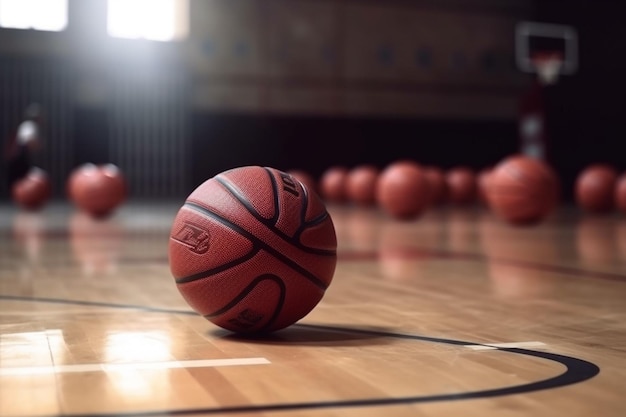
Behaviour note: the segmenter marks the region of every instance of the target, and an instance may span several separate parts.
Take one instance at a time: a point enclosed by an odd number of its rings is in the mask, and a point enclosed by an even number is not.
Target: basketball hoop
[[[556,83],[561,72],[561,69],[563,65],[563,54],[559,52],[543,52],[539,53],[536,53],[531,56],[531,61],[535,68],[541,83],[545,85],[551,85]]]

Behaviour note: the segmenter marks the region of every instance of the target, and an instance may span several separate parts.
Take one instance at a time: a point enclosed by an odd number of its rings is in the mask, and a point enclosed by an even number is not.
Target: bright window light
[[[68,0],[0,0],[0,27],[19,29],[32,29],[46,31],[61,31],[66,28],[68,21]]]
[[[188,0],[108,0],[108,9],[107,24],[109,36],[133,39],[145,39],[159,41],[167,41],[180,39],[186,37],[188,30]]]

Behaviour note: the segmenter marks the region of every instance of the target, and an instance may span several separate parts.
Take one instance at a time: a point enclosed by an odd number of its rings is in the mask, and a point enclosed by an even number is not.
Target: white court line
[[[91,364],[64,365],[52,366],[20,367],[10,367],[0,368],[0,376],[33,375],[38,375],[64,373],[74,373],[104,371],[151,370],[182,368],[213,367],[230,366],[270,364],[270,361],[261,357],[256,358],[240,358],[179,361],[132,363],[113,363]]]
[[[492,344],[476,345],[465,345],[465,347],[476,351],[481,350],[491,350],[501,348],[524,348],[545,346],[546,344],[541,342],[535,341],[531,341],[527,342],[523,342],[501,343]]]

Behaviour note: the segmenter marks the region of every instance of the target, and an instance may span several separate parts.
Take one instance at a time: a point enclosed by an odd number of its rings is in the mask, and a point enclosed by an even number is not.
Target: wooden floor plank
[[[338,263],[333,281],[319,305],[296,325],[261,339],[243,338],[219,328],[192,311],[176,290],[169,268],[167,253],[169,231],[178,206],[165,202],[161,204],[128,204],[108,220],[95,221],[62,204],[53,204],[38,213],[22,213],[12,206],[0,206],[0,416],[115,415],[349,416],[538,416],[622,416],[626,359],[626,219],[616,215],[588,218],[572,209],[564,209],[537,227],[515,228],[501,223],[482,208],[432,210],[416,221],[397,222],[375,209],[329,206],[338,236]]]

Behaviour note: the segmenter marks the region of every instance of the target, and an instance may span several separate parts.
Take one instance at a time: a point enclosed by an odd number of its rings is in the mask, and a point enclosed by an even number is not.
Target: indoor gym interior
[[[51,192],[37,209],[21,207],[5,180],[4,142],[0,191],[0,417],[214,415],[244,416],[623,416],[626,372],[626,197],[618,198],[619,184],[625,183],[626,34],[620,2],[529,0],[163,0],[1,0],[0,5],[0,135],[9,144],[32,102],[42,110],[41,145],[32,155],[32,164],[45,173]],[[203,183],[229,170],[253,166],[308,173],[324,206],[333,223],[336,240],[336,266],[321,301],[293,324],[266,334],[242,334],[220,327],[193,309],[177,289],[170,254],[174,221],[189,195]],[[376,202],[330,201],[318,187],[329,168],[374,167],[380,175],[396,161],[411,161],[449,173],[462,166],[477,175],[518,154],[549,165],[559,181],[555,207],[531,225],[511,223],[496,214],[477,186],[471,201],[442,200],[425,206],[410,219],[397,219]],[[126,196],[107,216],[93,217],[70,199],[68,181],[78,167],[110,164],[118,169],[125,183]],[[583,170],[598,164],[614,169],[615,199],[607,210],[595,211],[582,208],[575,190]],[[547,80],[538,65],[545,56],[556,57],[555,79]]]

